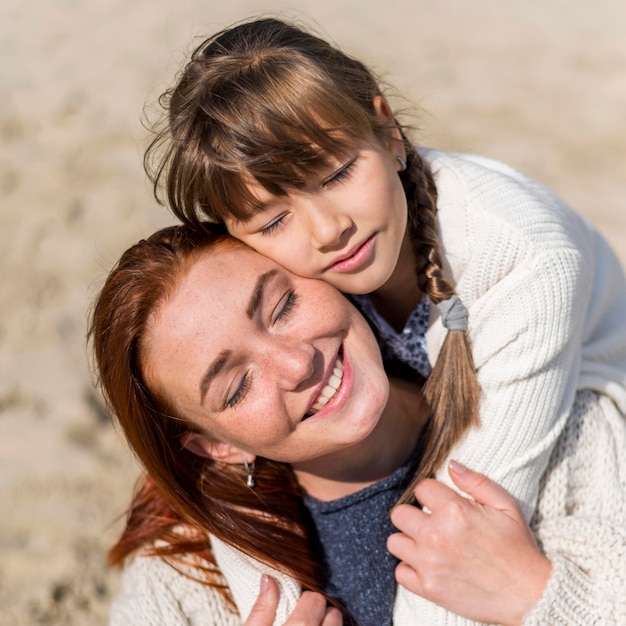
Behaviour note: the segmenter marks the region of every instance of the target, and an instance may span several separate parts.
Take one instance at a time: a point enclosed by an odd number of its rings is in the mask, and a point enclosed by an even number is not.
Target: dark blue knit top
[[[389,512],[410,482],[415,472],[419,459],[419,443],[407,461],[389,477],[348,496],[328,502],[305,496],[304,502],[312,518],[326,571],[325,591],[343,605],[357,626],[383,626],[391,624],[395,591],[394,571],[398,561],[385,549],[388,536],[397,531],[389,519]]]

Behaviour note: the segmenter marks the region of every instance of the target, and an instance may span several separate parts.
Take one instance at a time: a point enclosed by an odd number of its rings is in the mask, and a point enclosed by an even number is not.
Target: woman
[[[429,413],[416,385],[399,383],[389,386],[374,338],[366,322],[330,285],[298,277],[232,239],[199,234],[180,227],[163,230],[127,251],[109,277],[94,308],[91,329],[99,375],[106,397],[148,475],[134,500],[126,531],[111,554],[113,563],[140,552],[128,566],[112,614],[113,623],[240,623],[250,614],[265,573],[280,581],[281,600],[276,619],[280,624],[312,597],[297,599],[301,588],[324,594],[360,624],[396,623],[469,623],[433,605],[432,614],[416,613],[413,591],[470,619],[508,624],[531,624],[571,617],[558,599],[582,594],[576,615],[605,621],[625,614],[619,591],[626,578],[617,549],[626,544],[624,532],[624,423],[616,409],[611,413],[594,394],[582,395],[558,444],[541,493],[538,534],[551,563],[538,551],[514,501],[474,473],[451,467],[455,483],[487,506],[465,500],[434,480],[425,480],[415,492],[430,514],[405,505],[393,510],[392,519],[402,532],[389,538],[389,549],[403,561],[396,574],[402,586],[393,589],[394,562],[385,558],[384,545],[392,529],[384,524],[388,499],[398,498],[423,460],[419,443]],[[591,551],[575,539],[580,528],[594,539],[609,537],[613,545],[595,543]],[[326,516],[337,503],[348,512],[329,533]],[[616,479],[613,484],[582,468],[597,470],[601,458]],[[348,544],[347,553],[374,557],[364,565],[335,555]],[[331,624],[338,614],[324,610],[309,623]],[[357,533],[350,533],[355,511],[366,511]],[[354,569],[364,569],[370,576],[352,586]],[[595,426],[597,437],[576,437],[578,430]],[[368,540],[366,553],[357,551],[363,534]],[[345,532],[339,546],[333,536],[337,530]],[[236,604],[240,617],[227,611]],[[178,571],[155,557],[165,557]]]

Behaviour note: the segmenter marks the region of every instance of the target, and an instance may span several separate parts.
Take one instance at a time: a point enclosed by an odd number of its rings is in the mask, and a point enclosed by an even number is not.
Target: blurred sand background
[[[209,34],[237,20],[270,11],[304,19],[351,52],[365,59],[420,107],[418,140],[426,145],[477,152],[506,161],[549,185],[598,225],[626,263],[626,4],[621,0],[472,0],[406,1],[322,0],[294,2],[239,0],[0,0],[0,553],[0,625],[105,625],[107,606],[119,575],[105,568],[105,550],[121,527],[113,522],[126,505],[138,471],[93,393],[84,344],[86,310],[107,272],[124,248],[172,219],[165,208],[156,205],[142,171],[141,156],[149,135],[141,125],[145,107],[167,86],[198,35]]]

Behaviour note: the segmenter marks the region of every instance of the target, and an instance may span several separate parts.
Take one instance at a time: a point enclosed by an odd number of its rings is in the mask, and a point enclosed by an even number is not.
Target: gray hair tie
[[[443,326],[449,330],[459,330],[465,332],[468,327],[468,320],[467,309],[457,295],[453,295],[452,297],[437,304],[437,307],[440,313]]]

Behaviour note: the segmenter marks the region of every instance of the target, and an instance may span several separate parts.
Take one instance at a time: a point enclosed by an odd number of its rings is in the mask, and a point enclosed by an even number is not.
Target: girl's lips
[[[351,252],[328,267],[328,270],[340,272],[347,272],[355,270],[366,262],[370,257],[373,250],[376,234],[375,232],[364,242]]]

